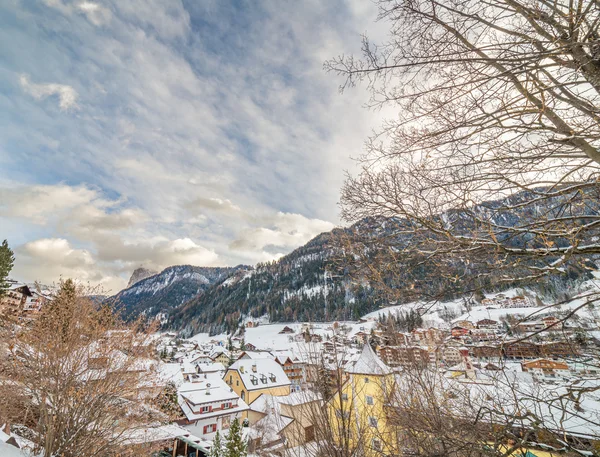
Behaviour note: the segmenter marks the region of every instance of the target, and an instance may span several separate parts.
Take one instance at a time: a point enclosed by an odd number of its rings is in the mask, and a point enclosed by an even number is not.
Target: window
[[[381,451],[381,441],[377,439],[373,439],[372,442],[372,449],[376,450],[377,451]]]
[[[342,418],[348,419],[349,417],[349,412],[347,411],[343,411],[338,409],[337,411],[336,409],[336,417],[340,418],[344,417]]]
[[[310,442],[314,440],[315,438],[314,426],[312,425],[309,426],[304,428],[305,438],[305,442]]]
[[[212,406],[202,406],[200,409],[200,413],[207,413],[211,411],[212,411]]]
[[[236,386],[239,386],[239,380],[240,379],[236,380]]]
[[[374,403],[373,397],[367,395],[366,397],[366,401],[367,405],[373,405]]]
[[[233,384],[232,375],[230,375],[229,380],[229,385],[232,385]]]
[[[367,377],[365,377],[364,380],[365,383],[369,383],[369,378]]]
[[[372,427],[377,427],[378,423],[378,422],[377,418],[373,417],[369,417],[369,425]]]
[[[232,407],[232,403],[231,402],[227,402],[222,404],[222,409],[228,409]]]
[[[216,423],[214,424],[210,424],[203,427],[203,434],[212,433],[217,431],[217,425]]]
[[[245,391],[242,390],[241,394],[241,398],[244,402],[245,400]]]
[[[348,401],[348,394],[346,393],[342,393],[342,401]]]

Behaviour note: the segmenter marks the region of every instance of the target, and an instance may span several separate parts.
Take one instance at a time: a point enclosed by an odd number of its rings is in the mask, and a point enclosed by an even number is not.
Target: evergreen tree
[[[239,420],[237,418],[232,421],[227,439],[225,446],[225,450],[224,457],[246,457],[247,453],[247,445],[242,436],[242,431]]]
[[[4,295],[8,289],[8,285],[7,280],[9,274],[13,267],[15,258],[13,251],[9,248],[6,238],[0,246],[0,296]]]
[[[223,457],[223,452],[221,439],[219,431],[217,431],[213,441],[213,443],[209,453],[209,457]]]

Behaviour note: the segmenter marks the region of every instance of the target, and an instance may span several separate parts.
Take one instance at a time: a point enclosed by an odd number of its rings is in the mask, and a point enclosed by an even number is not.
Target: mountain
[[[110,302],[123,311],[125,317],[134,317],[141,314],[152,316],[167,313],[202,293],[214,284],[233,273],[238,267],[200,267],[188,265],[167,267],[161,272],[135,282],[130,286],[109,299]]]
[[[187,336],[200,331],[219,332],[236,328],[240,317],[250,315],[256,317],[268,314],[271,321],[313,321],[355,319],[377,307],[373,292],[361,286],[352,287],[348,278],[332,269],[330,263],[335,251],[333,239],[340,229],[320,234],[305,245],[276,261],[243,268],[215,284],[203,293],[172,312],[167,323],[168,327],[180,330]]]
[[[158,274],[158,271],[154,271],[143,267],[138,267],[140,268],[135,269],[128,283],[127,288],[129,288],[140,281],[149,277]]]
[[[323,321],[355,319],[382,306],[388,306],[390,301],[365,280],[356,280],[355,263],[351,258],[340,263],[342,249],[336,246],[337,235],[350,230],[374,241],[385,240],[384,248],[392,249],[418,246],[421,241],[410,234],[408,223],[401,219],[368,218],[358,222],[352,227],[321,234],[303,246],[276,261],[238,269],[229,276],[216,281],[211,287],[170,313],[166,326],[181,331],[185,337],[200,331],[221,332],[236,328],[240,318],[268,315],[272,322],[307,321]],[[514,281],[496,272],[494,262],[482,255],[477,265],[457,259],[445,266],[445,274],[441,275],[437,264],[426,259],[411,267],[391,268],[389,275],[380,278],[389,288],[407,291],[399,303],[430,298],[449,300],[464,295],[465,291],[483,289],[489,292],[523,286],[524,282],[518,279],[522,272],[512,270]],[[505,226],[521,226],[541,214],[550,215],[560,214],[564,210],[562,196],[545,202],[545,207],[537,203],[534,211],[522,202],[532,201],[533,195],[523,192],[501,200],[485,202],[468,210],[484,214]],[[550,275],[533,285],[544,295],[555,296],[567,286],[569,282],[588,278],[596,260],[593,255],[585,265],[569,264],[564,275]],[[453,210],[440,216],[450,221],[467,235],[474,229],[468,216],[460,210]],[[600,203],[591,203],[573,209],[583,214],[599,214]],[[507,240],[515,246],[522,246],[530,241],[529,235],[525,230],[523,236]]]

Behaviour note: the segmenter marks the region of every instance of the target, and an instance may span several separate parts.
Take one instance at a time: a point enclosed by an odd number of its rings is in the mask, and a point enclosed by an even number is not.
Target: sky
[[[323,71],[323,61],[339,55],[359,54],[362,34],[383,35],[382,24],[376,23],[376,7],[367,0],[294,1],[192,0],[0,0],[0,239],[6,238],[17,255],[13,278],[49,284],[70,276],[114,292],[124,287],[133,269],[140,266],[160,270],[170,265],[229,266],[273,260],[340,224],[338,202],[345,171],[353,172],[367,136],[380,122],[380,114],[363,108],[369,97],[364,86],[340,93],[341,78]]]

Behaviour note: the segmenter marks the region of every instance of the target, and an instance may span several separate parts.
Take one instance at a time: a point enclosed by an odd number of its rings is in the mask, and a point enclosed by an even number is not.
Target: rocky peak
[[[158,274],[158,272],[142,267],[138,267],[140,268],[135,269],[128,283],[127,288],[132,286],[142,280],[154,275]]]

